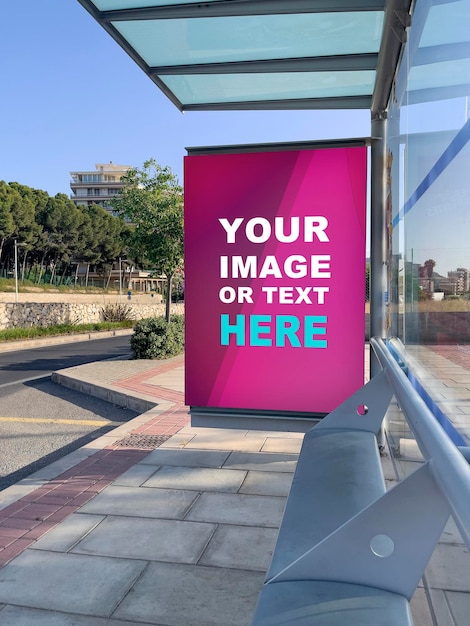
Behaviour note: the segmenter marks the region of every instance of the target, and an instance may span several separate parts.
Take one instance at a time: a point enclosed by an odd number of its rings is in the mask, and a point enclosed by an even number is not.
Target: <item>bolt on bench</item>
[[[470,548],[470,467],[416,392],[382,340],[372,338],[371,343],[383,370],[305,435],[271,563],[257,604],[253,626],[405,626],[413,624],[409,603],[451,512],[466,543]],[[427,461],[417,471],[387,492],[382,471],[377,437],[382,421],[394,394]]]

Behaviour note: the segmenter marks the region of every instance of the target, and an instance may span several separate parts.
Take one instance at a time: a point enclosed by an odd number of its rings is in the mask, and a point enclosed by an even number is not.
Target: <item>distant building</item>
[[[95,170],[89,171],[78,171],[70,172],[71,178],[70,186],[72,192],[70,197],[77,206],[96,204],[111,212],[112,211],[111,202],[112,198],[119,194],[123,187],[121,179],[132,166],[128,165],[116,165],[111,162],[108,164],[95,164]]]
[[[470,270],[461,267],[454,271],[448,271],[448,280],[456,285],[456,293],[459,294],[468,293],[470,290]]]

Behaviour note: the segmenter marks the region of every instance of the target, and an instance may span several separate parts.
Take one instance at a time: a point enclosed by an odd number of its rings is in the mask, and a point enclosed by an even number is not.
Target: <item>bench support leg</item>
[[[432,475],[428,462],[342,526],[271,579],[267,583],[298,580],[326,580],[364,585],[398,593],[410,599],[416,588],[450,514],[449,506],[439,489]]]
[[[382,422],[391,401],[393,393],[384,371],[382,371],[325,417],[313,428],[317,430],[336,428],[344,428],[350,430],[357,430],[378,433],[381,427]]]

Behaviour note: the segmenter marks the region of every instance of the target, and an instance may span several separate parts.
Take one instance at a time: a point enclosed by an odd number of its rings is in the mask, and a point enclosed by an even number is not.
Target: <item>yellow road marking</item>
[[[58,424],[81,425],[98,426],[111,425],[118,424],[107,420],[83,420],[65,419],[43,418],[35,418],[13,417],[0,416],[0,422],[12,422],[35,423],[51,423]]]

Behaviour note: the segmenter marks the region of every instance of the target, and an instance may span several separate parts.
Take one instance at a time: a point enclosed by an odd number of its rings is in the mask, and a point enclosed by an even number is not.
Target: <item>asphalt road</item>
[[[129,340],[127,336],[0,354],[0,490],[14,483],[126,421],[136,416],[135,412],[117,407],[104,401],[50,382],[50,372],[83,363],[112,358],[126,358],[130,357]]]
[[[130,335],[101,339],[97,339],[74,343],[25,350],[0,353],[0,389],[6,385],[16,382],[28,380],[42,376],[48,376],[54,371],[90,362],[113,358],[129,358],[131,354],[130,347]]]

